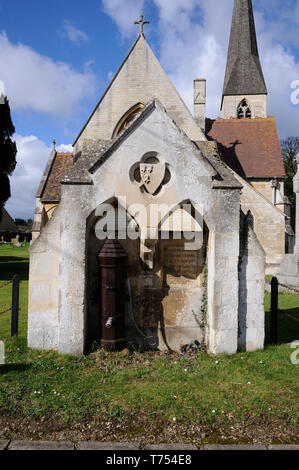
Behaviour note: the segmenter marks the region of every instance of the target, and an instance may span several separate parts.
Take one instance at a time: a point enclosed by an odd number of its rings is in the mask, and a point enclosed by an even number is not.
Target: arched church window
[[[239,119],[246,118],[251,118],[252,116],[251,110],[249,105],[246,99],[243,99],[239,105],[238,108],[238,117]]]
[[[119,121],[115,128],[113,133],[112,138],[114,138],[120,134],[143,108],[145,107],[142,103],[138,103],[128,110],[122,117]]]

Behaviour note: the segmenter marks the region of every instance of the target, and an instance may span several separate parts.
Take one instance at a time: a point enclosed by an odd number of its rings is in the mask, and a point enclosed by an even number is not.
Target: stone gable
[[[139,103],[146,104],[154,98],[158,98],[165,108],[171,117],[177,124],[188,136],[192,140],[207,140],[201,130],[197,125],[193,117],[172,83],[168,77],[143,36],[139,36],[133,46],[131,50],[85,125],[75,141],[75,154],[82,150],[85,140],[110,140],[117,125],[126,112]]]

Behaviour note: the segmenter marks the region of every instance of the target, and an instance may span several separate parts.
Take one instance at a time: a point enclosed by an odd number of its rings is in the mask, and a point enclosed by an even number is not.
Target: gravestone
[[[19,238],[20,238],[18,234],[16,237],[16,241],[15,246],[17,247],[21,247],[21,243],[19,242]]]

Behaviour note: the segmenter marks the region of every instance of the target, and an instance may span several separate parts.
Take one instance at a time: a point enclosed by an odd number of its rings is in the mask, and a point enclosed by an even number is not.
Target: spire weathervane
[[[143,30],[144,24],[150,24],[150,22],[144,20],[144,17],[141,13],[140,18],[140,20],[139,21],[135,21],[134,24],[139,24],[140,28],[140,30],[139,35],[140,35],[144,36],[144,32]]]

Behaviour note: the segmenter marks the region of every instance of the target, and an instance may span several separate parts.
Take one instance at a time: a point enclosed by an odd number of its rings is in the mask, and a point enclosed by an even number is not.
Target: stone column
[[[58,351],[62,354],[81,354],[84,352],[85,333],[85,320],[86,260],[86,222],[88,210],[85,206],[85,202],[91,199],[89,192],[89,186],[71,185],[62,185],[61,214],[61,227],[60,276],[60,295],[59,318],[59,344]]]
[[[213,208],[213,212],[215,219],[215,224],[214,229],[211,228],[210,233],[208,259],[208,302],[207,333],[206,338],[209,352],[213,354],[233,354],[237,352],[238,342],[238,308],[239,298],[238,288],[239,284],[238,277],[239,247],[239,227],[240,205],[240,191],[230,190],[217,190],[217,194]]]

